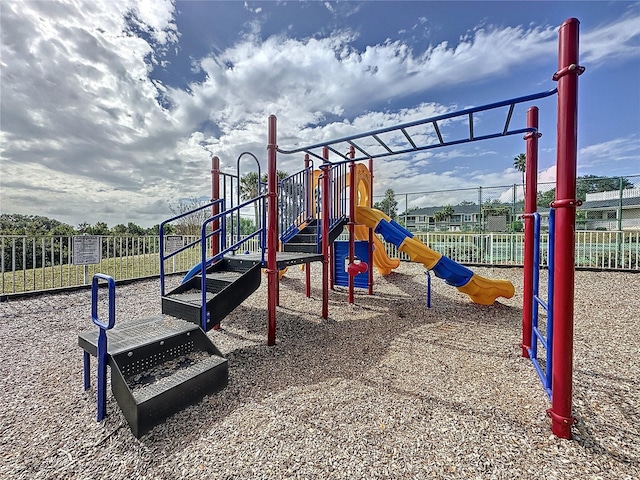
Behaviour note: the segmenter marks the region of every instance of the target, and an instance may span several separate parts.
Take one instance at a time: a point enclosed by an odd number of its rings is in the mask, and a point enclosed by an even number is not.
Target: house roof
[[[598,200],[588,201],[584,201],[582,205],[579,208],[584,210],[603,209],[611,208],[612,209],[620,207],[620,198],[616,199]],[[632,197],[628,198],[622,198],[622,208],[640,208],[640,197]]]
[[[436,206],[434,207],[425,207],[410,211],[405,214],[408,216],[434,216],[436,212],[441,211],[445,206]],[[457,205],[452,207],[455,214],[470,214],[479,213],[479,205]],[[405,213],[404,212],[399,215],[404,217]]]
[[[407,216],[434,216],[436,212],[441,211],[445,206],[437,206],[435,207],[425,207],[410,211],[406,213]],[[452,207],[454,210],[454,214],[475,214],[479,213],[479,205],[457,205]],[[541,213],[549,213],[549,208],[541,207],[537,209]],[[500,204],[496,206],[502,206],[511,208],[512,204]],[[406,214],[404,212],[398,215],[403,218]],[[521,208],[521,203],[516,206]],[[518,214],[522,212],[515,212]]]

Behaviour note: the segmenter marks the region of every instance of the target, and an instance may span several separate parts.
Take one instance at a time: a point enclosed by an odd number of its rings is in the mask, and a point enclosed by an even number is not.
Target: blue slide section
[[[437,277],[444,279],[447,284],[452,286],[459,287],[467,284],[474,274],[471,270],[443,255],[432,269]]]
[[[405,236],[409,238],[413,238],[414,237],[413,233],[412,233],[399,224],[393,220],[392,221],[388,223],[393,226],[398,230],[405,234]]]
[[[201,262],[191,268],[187,273],[183,279],[181,283],[182,284],[186,283],[187,281],[193,277],[201,272]],[[205,263],[206,267],[208,267],[212,264],[213,260],[213,258],[209,258]]]
[[[375,229],[375,232],[381,234],[385,239],[387,241],[393,244],[399,248],[402,243],[407,236],[408,232],[401,227],[398,229],[399,225],[392,225],[396,222],[391,223],[381,218]],[[409,233],[412,237],[413,235]]]

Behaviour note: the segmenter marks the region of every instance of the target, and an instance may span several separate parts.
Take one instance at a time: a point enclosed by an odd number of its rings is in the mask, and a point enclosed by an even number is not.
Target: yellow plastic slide
[[[460,291],[468,295],[474,303],[485,305],[490,305],[494,303],[497,297],[511,298],[514,294],[514,287],[509,281],[489,279],[476,274],[469,269],[445,256],[431,249],[417,239],[410,233],[379,210],[366,207],[356,207],[356,222],[372,228],[389,242],[395,244],[400,251],[408,254],[412,261],[421,263],[428,269],[433,271],[437,277],[442,278],[448,284],[456,287]]]
[[[393,269],[398,268],[400,261],[398,258],[390,258],[387,253],[384,245],[374,233],[373,238],[374,247],[373,254],[373,264],[381,275],[387,275],[391,273]],[[354,233],[356,240],[361,240],[368,241],[369,237],[368,231],[369,231],[368,227],[361,225],[355,225]]]

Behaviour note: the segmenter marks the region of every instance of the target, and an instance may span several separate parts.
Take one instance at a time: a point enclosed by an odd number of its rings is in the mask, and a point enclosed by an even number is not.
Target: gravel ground
[[[95,381],[88,392],[82,390],[82,351],[77,345],[77,333],[90,325],[90,292],[84,291],[11,300],[0,305],[0,479],[129,479],[168,479],[183,478],[238,479],[326,478],[631,479],[640,478],[640,336],[640,274],[576,272],[574,376],[574,415],[578,418],[572,442],[553,437],[545,410],[550,406],[532,365],[520,356],[522,269],[475,269],[480,275],[510,279],[516,287],[516,296],[487,307],[472,304],[466,296],[434,279],[432,309],[425,308],[425,277],[422,266],[404,262],[396,272],[386,277],[377,276],[374,296],[357,291],[355,305],[348,305],[345,288],[330,293],[329,319],[321,320],[320,264],[314,264],[312,298],[304,297],[304,275],[296,266],[282,279],[276,347],[266,347],[266,282],[209,336],[229,360],[229,387],[178,413],[139,440],[133,437],[109,389],[106,420],[97,424]],[[159,313],[158,280],[148,280],[117,288],[117,323]]]

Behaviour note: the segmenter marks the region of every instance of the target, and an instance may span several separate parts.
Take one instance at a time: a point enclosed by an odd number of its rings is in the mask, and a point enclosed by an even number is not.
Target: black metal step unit
[[[206,274],[206,304],[209,317],[206,327],[207,331],[215,326],[259,287],[261,282],[260,267],[260,262],[243,255],[227,256],[209,267]],[[162,298],[162,312],[200,325],[201,319],[202,292],[201,287],[201,275],[196,275],[170,292]]]
[[[317,220],[313,220],[297,233],[287,239],[282,245],[282,251],[287,252],[320,253],[321,249],[321,244],[318,237],[318,229],[322,228]],[[347,218],[341,218],[329,232],[329,244],[333,243],[336,239],[342,233],[343,229],[347,222]]]
[[[134,435],[139,438],[168,417],[189,405],[199,402],[203,397],[225,388],[228,382],[228,362],[198,325],[167,315],[158,315],[115,327],[107,332],[108,363],[111,371],[111,385],[113,393]],[[96,356],[98,329],[79,333],[78,343],[85,351]]]

